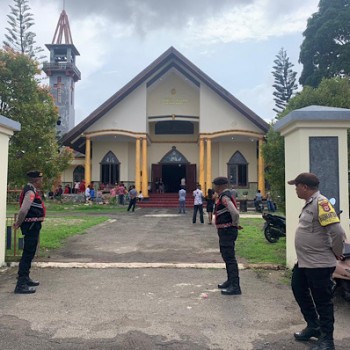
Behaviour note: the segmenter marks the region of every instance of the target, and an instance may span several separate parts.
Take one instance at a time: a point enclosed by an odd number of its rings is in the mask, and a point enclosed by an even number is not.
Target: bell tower
[[[73,43],[67,13],[63,10],[58,21],[54,36],[51,44],[46,44],[46,46],[50,52],[50,61],[43,64],[43,69],[49,78],[49,83],[51,92],[54,97],[56,105],[59,109],[59,118],[57,126],[58,135],[61,137],[71,129],[74,127],[75,121],[74,96],[75,83],[81,79],[81,74],[76,65],[76,56],[80,55]]]

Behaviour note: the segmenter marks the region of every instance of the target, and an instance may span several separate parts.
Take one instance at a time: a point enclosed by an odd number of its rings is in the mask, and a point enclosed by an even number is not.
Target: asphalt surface
[[[206,349],[227,350],[309,349],[313,341],[303,343],[294,341],[292,334],[305,326],[288,284],[283,283],[283,271],[273,271],[245,269],[240,271],[242,296],[222,296],[216,286],[226,278],[219,252],[215,228],[207,224],[192,224],[191,213],[179,216],[170,209],[142,209],[135,212],[110,215],[110,220],[90,230],[85,234],[68,239],[63,249],[51,252],[44,269],[40,264],[33,267],[31,277],[42,281],[36,293],[31,295],[14,295],[17,267],[2,270],[0,274],[0,350],[64,350],[102,349],[125,350],[202,350]],[[335,300],[335,341],[337,350],[349,349],[350,304],[345,302],[337,293]],[[51,262],[60,262],[60,268],[49,267]]]

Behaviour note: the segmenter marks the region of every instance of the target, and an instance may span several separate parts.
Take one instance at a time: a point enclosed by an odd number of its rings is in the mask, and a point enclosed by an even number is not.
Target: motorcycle
[[[285,237],[286,235],[286,218],[282,216],[275,215],[268,213],[263,213],[262,216],[265,221],[263,231],[264,229],[264,235],[268,242],[272,243],[276,243],[279,239],[281,237]]]
[[[333,274],[333,278],[336,284],[335,288],[340,287],[342,291],[343,298],[347,301],[350,301],[350,243],[346,242],[345,241],[344,247],[344,251],[341,260],[338,260],[337,263],[336,268]]]

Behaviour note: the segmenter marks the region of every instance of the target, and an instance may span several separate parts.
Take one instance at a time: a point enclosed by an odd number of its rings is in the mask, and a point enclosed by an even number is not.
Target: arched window
[[[236,187],[247,187],[248,185],[248,164],[244,156],[238,151],[236,151],[230,159],[228,163],[228,177],[230,181],[230,184]]]
[[[81,182],[85,177],[85,170],[83,166],[81,165],[80,165],[76,167],[73,172],[73,179],[74,183],[76,181]]]
[[[109,151],[104,157],[100,163],[101,167],[101,182],[104,184],[114,184],[118,182],[119,182],[119,171],[120,163],[116,156],[115,156],[113,152]]]

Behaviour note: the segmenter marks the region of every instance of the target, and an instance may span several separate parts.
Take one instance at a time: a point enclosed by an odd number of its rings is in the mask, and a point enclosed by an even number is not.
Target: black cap
[[[39,178],[43,176],[42,172],[35,170],[34,170],[27,172],[28,179],[29,178]]]
[[[228,180],[227,177],[218,177],[214,179],[213,182],[214,184],[219,186],[220,185],[224,185],[228,184]]]
[[[315,174],[305,172],[307,173],[302,173],[300,174],[293,180],[288,181],[288,184],[293,185],[303,184],[308,186],[311,187],[318,187],[318,186],[320,182],[318,178]]]

